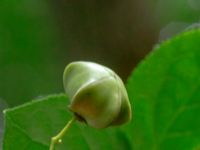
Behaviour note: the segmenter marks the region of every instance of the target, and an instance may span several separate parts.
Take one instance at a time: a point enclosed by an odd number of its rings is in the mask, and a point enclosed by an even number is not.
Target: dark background
[[[157,43],[190,27],[198,25],[200,18],[200,0],[111,0],[107,1],[101,0],[23,0],[1,0],[0,5],[0,105],[6,102],[9,107],[21,104],[32,99],[50,94],[63,92],[62,75],[64,68],[69,62],[79,60],[93,61],[107,66],[111,68],[120,75],[125,82],[133,69],[152,49]]]

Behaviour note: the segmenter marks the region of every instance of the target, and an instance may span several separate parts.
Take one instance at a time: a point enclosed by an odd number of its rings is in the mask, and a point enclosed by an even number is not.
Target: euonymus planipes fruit
[[[92,62],[78,61],[77,62],[73,62],[68,65],[67,66],[64,71],[63,78],[64,88],[66,93],[70,100],[68,108],[74,113],[74,117],[58,135],[52,138],[51,148],[49,149],[53,150],[53,145],[59,141],[70,125],[74,119],[84,122],[90,126],[98,129],[123,124],[131,120],[131,107],[126,89],[121,79],[115,72],[108,68],[104,66]]]

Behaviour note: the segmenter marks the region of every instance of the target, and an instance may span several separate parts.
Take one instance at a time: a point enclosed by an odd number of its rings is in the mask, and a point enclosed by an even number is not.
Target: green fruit
[[[63,77],[64,87],[66,93],[70,99],[69,109],[75,114],[78,120],[86,122],[89,125],[95,128],[104,128],[109,126],[120,125],[125,123],[131,120],[131,108],[127,93],[124,85],[122,81],[117,74],[108,68],[104,66],[95,63],[89,62],[80,61],[76,62],[71,62],[65,69]]]

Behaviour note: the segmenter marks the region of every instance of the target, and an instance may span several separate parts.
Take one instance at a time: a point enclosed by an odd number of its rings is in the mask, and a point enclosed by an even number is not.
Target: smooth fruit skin
[[[95,128],[105,128],[110,126],[119,125],[123,124],[131,120],[131,107],[125,87],[122,81],[117,74],[108,68],[104,66],[92,62],[78,61],[77,62],[73,62],[68,65],[67,66],[64,71],[63,78],[64,88],[66,93],[70,100],[69,109],[76,115],[78,119],[84,121],[89,125]]]

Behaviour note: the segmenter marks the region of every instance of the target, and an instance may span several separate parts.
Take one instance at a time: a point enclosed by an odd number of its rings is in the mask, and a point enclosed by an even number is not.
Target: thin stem
[[[55,136],[51,138],[51,140],[50,149],[48,150],[54,150],[55,149],[55,145],[61,143],[62,141],[62,139],[65,134],[68,130],[71,125],[76,119],[74,116],[69,122],[68,120],[68,122],[62,130]]]

